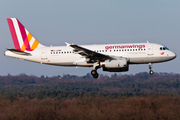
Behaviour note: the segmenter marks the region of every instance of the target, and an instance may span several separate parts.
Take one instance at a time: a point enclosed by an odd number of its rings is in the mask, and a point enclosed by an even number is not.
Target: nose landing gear
[[[152,75],[154,72],[155,71],[151,70],[148,72]]]
[[[151,75],[155,72],[152,70],[151,69],[152,69],[152,65],[153,64],[149,63],[149,70],[150,68],[149,74]]]

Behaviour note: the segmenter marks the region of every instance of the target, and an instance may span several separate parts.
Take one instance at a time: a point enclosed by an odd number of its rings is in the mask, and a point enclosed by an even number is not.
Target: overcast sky
[[[67,74],[80,75],[84,75],[92,70],[92,68],[86,68],[64,67],[45,65],[20,60],[4,56],[4,51],[8,48],[14,48],[14,47],[6,18],[13,17],[18,18],[21,22],[33,35],[41,44],[48,46],[52,45],[55,46],[63,46],[67,42],[82,45],[92,44],[117,43],[132,43],[145,42],[148,40],[149,42],[162,44],[166,46],[171,50],[175,52],[179,56],[174,60],[163,63],[153,64],[153,70],[156,72],[160,72],[179,73],[180,67],[179,61],[180,61],[179,55],[180,51],[180,0],[114,0],[38,0],[32,0],[28,1],[22,0],[2,0],[0,3],[0,34],[1,38],[0,57],[0,75],[6,75],[9,73],[13,75],[17,75],[21,73],[38,76],[43,75],[51,76]],[[135,74],[139,72],[149,71],[148,64],[143,65],[130,65],[130,68],[128,72],[121,74]],[[102,72],[101,69],[97,72],[105,74],[110,74],[107,72]]]

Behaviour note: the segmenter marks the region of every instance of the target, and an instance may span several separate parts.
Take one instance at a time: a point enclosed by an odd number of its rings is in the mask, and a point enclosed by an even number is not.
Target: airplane
[[[70,44],[66,42],[66,46],[51,46],[47,47],[39,43],[25,27],[21,24],[17,18],[7,18],[7,20],[15,49],[13,48],[8,48],[3,55],[15,58],[44,64],[60,66],[93,67],[91,73],[94,78],[98,78],[98,74],[97,70],[102,67],[103,71],[114,72],[125,72],[129,70],[129,64],[148,64],[150,69],[149,73],[152,75],[154,73],[152,69],[152,64],[157,63],[164,62],[172,60],[176,58],[176,54],[163,45],[158,44],[154,43],[149,43],[147,40],[147,43],[136,43],[116,44],[112,44],[90,45],[82,45]]]

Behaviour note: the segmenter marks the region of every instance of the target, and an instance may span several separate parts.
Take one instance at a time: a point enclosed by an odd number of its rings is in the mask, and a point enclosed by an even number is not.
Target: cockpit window
[[[170,50],[166,47],[163,47],[167,50]]]
[[[165,47],[160,47],[160,50],[170,50],[168,48],[164,46]]]

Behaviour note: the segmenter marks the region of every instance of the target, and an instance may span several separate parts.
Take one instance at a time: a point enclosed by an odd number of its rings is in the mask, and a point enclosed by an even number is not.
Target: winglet
[[[66,42],[64,43],[68,46],[69,46],[72,45]]]

